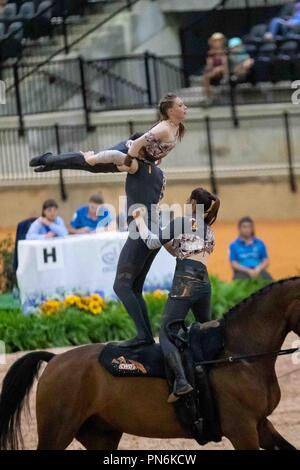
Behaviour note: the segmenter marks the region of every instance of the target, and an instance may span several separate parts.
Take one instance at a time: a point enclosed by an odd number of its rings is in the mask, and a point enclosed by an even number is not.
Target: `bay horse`
[[[179,425],[172,405],[166,403],[169,392],[166,379],[143,377],[114,377],[99,364],[98,357],[105,344],[92,344],[74,349],[59,355],[44,351],[31,352],[18,359],[10,368],[4,380],[0,400],[0,449],[17,449],[22,441],[20,421],[22,408],[28,398],[31,387],[43,361],[49,363],[38,381],[36,409],[39,450],[63,450],[76,438],[88,450],[116,450],[123,433],[154,438],[193,438]],[[244,360],[238,363],[215,365],[210,372],[210,380],[218,410],[222,435],[228,438],[235,449],[296,449],[275,430],[268,418],[280,401],[280,390],[275,371],[276,356],[268,355],[253,361]],[[219,357],[254,354],[274,351],[280,349],[288,333],[292,331],[300,336],[300,277],[294,277],[268,285],[235,306],[225,315],[225,349]]]

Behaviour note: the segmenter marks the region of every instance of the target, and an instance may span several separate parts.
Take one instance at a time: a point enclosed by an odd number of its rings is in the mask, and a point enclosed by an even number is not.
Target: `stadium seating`
[[[259,45],[264,42],[263,41],[264,36],[267,31],[267,25],[263,24],[259,24],[255,25],[251,28],[250,33],[243,38],[244,43],[247,43]]]
[[[8,3],[4,8],[1,16],[2,16],[3,19],[7,20],[11,18],[14,18],[17,14],[17,7],[16,3]]]
[[[0,45],[0,49],[6,49],[3,55],[3,50],[0,56],[2,60],[12,57],[16,57],[15,51],[16,47],[16,42],[19,42],[18,52],[17,57],[19,57],[19,51],[22,47],[23,39],[36,40],[43,37],[52,37],[52,18],[64,15],[74,14],[79,11],[88,2],[85,0],[69,0],[54,2],[51,0],[35,0],[29,1],[19,0],[15,0],[7,3],[0,15],[0,41],[5,37],[5,44]],[[10,48],[10,41],[13,42]],[[8,38],[9,34],[12,37]],[[10,57],[10,50],[12,54]]]
[[[22,4],[21,5],[17,16],[20,18],[29,19],[33,17],[35,13],[35,7],[34,2],[30,1],[29,1]]]

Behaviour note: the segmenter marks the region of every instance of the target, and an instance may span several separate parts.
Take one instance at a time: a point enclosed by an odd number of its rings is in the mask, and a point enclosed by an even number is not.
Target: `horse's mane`
[[[276,288],[285,284],[286,283],[293,281],[300,281],[300,276],[295,276],[293,277],[285,278],[272,283],[265,286],[244,299],[229,310],[227,312],[224,316],[227,319],[229,319],[239,311],[241,307],[249,306],[249,304],[251,304],[260,299],[262,295],[264,295],[269,292]]]

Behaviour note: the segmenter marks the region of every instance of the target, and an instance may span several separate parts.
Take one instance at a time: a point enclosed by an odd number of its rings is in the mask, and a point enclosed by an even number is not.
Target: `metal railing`
[[[292,3],[291,0],[225,0],[224,3],[225,8],[252,8],[259,7],[278,6],[283,6],[281,5]]]
[[[240,128],[232,128],[231,117],[206,117],[202,119],[194,119],[187,122],[187,135],[171,154],[163,160],[162,167],[167,171],[175,172],[179,179],[186,173],[190,179],[204,177],[209,178],[212,191],[218,194],[220,179],[235,176],[247,178],[260,176],[287,176],[289,188],[293,192],[297,192],[297,180],[296,175],[300,175],[300,143],[298,137],[298,132],[300,121],[300,113],[288,113],[284,112],[265,116],[259,115],[240,116]],[[85,126],[58,126],[29,128],[25,130],[23,139],[19,139],[17,129],[0,129],[1,154],[0,163],[0,186],[11,182],[41,184],[46,180],[58,181],[63,199],[67,194],[65,177],[81,181],[85,177],[100,180],[102,175],[80,171],[64,170],[60,172],[34,173],[28,162],[33,156],[50,151],[55,153],[84,150],[94,150],[105,149],[130,136],[134,132],[144,132],[152,126],[152,122],[131,121],[126,123],[99,125],[95,126],[93,132],[86,132]]]
[[[86,128],[90,129],[90,113],[111,110],[148,108],[157,105],[161,97],[171,91],[181,94],[189,106],[200,106],[204,103],[201,96],[200,78],[205,70],[206,51],[195,56],[167,56],[161,57],[147,53],[140,55],[94,60],[73,59],[52,61],[40,67],[29,79],[23,80],[33,64],[16,64],[2,68],[2,78],[6,84],[6,104],[0,107],[0,116],[19,116],[20,136],[24,130],[24,115],[60,111],[84,111]],[[237,106],[242,104],[281,103],[290,103],[292,93],[291,82],[300,78],[300,55],[293,59],[282,57],[278,61],[276,55],[266,53],[262,60],[256,60],[250,76],[240,82],[235,82],[234,71],[231,65],[229,76],[224,78],[220,85],[214,88],[215,105],[231,107],[234,126],[238,125]],[[187,62],[194,71],[194,77],[190,76],[182,64]],[[289,67],[291,72],[287,74]]]
[[[20,64],[16,63],[12,66],[5,66],[2,70],[2,78],[6,83],[6,104],[0,107],[0,116],[18,116],[20,135],[24,133],[24,115],[46,112],[84,110],[86,126],[89,129],[89,114],[93,112],[118,109],[131,109],[149,107],[157,104],[162,95],[171,90],[180,90],[184,85],[184,74],[180,65],[181,57],[158,57],[152,54],[145,53],[143,55],[86,61],[81,58],[58,61],[51,61],[43,66],[39,66],[35,73],[29,79],[23,80],[35,64]]]

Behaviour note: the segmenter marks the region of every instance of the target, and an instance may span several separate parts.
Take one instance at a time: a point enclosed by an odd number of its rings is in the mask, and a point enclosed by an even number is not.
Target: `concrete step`
[[[238,85],[236,89],[236,102],[240,105],[263,103],[283,102],[290,103],[291,99],[291,82],[280,82],[276,84],[268,83],[261,83],[254,86],[248,83]],[[205,97],[202,86],[190,86],[192,87],[182,89],[178,92],[185,102],[187,106],[206,106],[208,103]],[[230,104],[230,94],[229,85],[225,84],[216,87],[211,87],[212,91],[212,101],[208,104],[219,105],[226,105]]]

